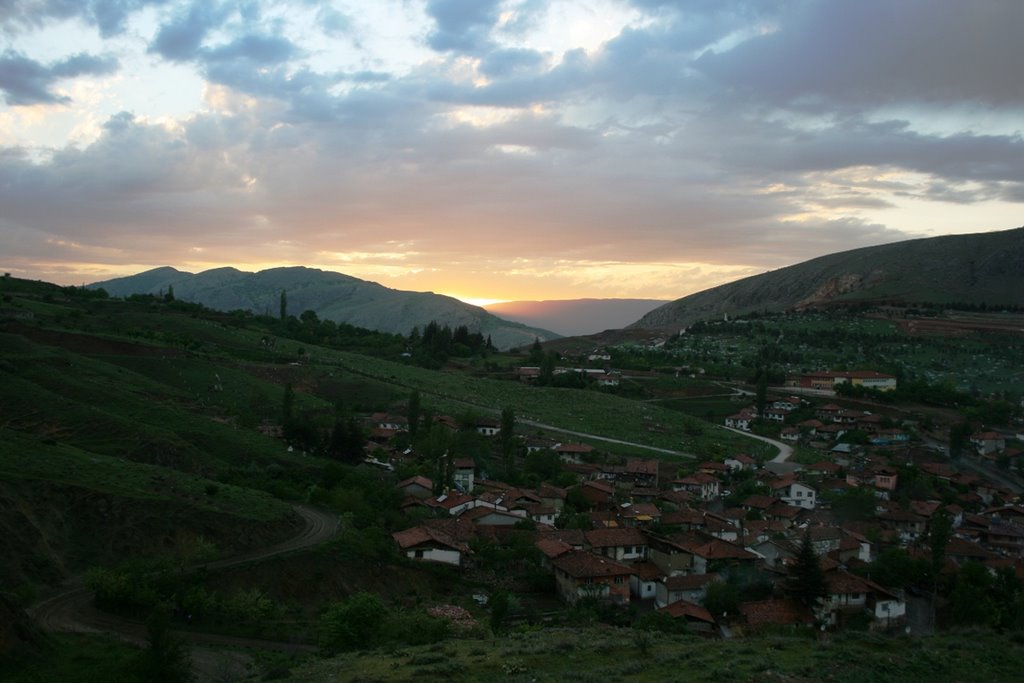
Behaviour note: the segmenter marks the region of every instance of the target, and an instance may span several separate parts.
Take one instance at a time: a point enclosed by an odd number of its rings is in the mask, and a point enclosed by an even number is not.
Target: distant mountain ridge
[[[957,302],[995,306],[1024,305],[1024,231],[1023,227],[996,232],[926,238],[852,250],[828,255],[689,295],[651,311],[629,327],[635,329],[671,329],[685,327],[699,320],[709,320],[761,311],[775,312],[858,302],[885,301],[944,304]]]
[[[532,343],[536,337],[542,341],[559,338],[555,332],[504,320],[480,308],[447,296],[432,293],[396,290],[340,273],[298,266],[275,268],[252,273],[229,267],[218,268],[194,274],[165,266],[134,275],[90,284],[92,288],[103,288],[112,296],[124,297],[133,294],[159,294],[172,288],[177,299],[199,303],[210,308],[226,311],[242,309],[261,314],[279,315],[280,293],[285,291],[288,313],[295,315],[312,309],[320,318],[391,333],[408,334],[414,326],[423,327],[433,320],[454,328],[463,324],[472,332],[490,335],[495,346],[505,349]]]
[[[503,318],[529,325],[553,330],[559,334],[566,336],[588,335],[611,329],[620,329],[652,310],[667,302],[663,300],[643,299],[589,299],[584,299],[504,302],[486,305],[485,309]]]

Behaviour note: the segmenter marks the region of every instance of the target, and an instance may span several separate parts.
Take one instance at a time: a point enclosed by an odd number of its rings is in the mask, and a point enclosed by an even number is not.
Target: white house
[[[771,485],[773,494],[788,505],[800,507],[806,509],[815,509],[816,505],[817,497],[815,489],[801,482],[790,480],[781,480]]]
[[[441,531],[421,526],[417,526],[403,531],[392,533],[393,539],[398,543],[400,551],[407,557],[411,559],[444,563],[460,567],[463,553],[469,553],[469,548],[464,544],[456,541]]]

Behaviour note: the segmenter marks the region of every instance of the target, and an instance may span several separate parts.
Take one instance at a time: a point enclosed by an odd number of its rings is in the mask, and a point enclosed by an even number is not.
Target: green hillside
[[[4,278],[0,283],[0,313],[0,483],[1,581],[16,588],[51,584],[89,566],[162,551],[183,535],[202,536],[225,553],[271,541],[297,523],[285,502],[305,500],[327,462],[268,435],[280,429],[287,387],[293,388],[293,412],[322,433],[329,431],[339,407],[358,416],[388,409],[417,389],[430,409],[456,416],[498,415],[503,408],[513,408],[524,432],[543,430],[530,422],[594,436],[560,435],[569,440],[588,440],[604,450],[681,458],[640,446],[698,455],[757,450],[760,445],[675,411],[602,393],[526,386],[514,381],[474,376],[466,371],[428,370],[401,361],[394,338],[351,332],[334,349],[308,343],[303,329],[256,316],[219,313],[193,304],[151,297],[117,300],[96,292]],[[394,361],[353,352],[365,347],[395,357]],[[599,438],[627,441],[637,446],[607,442]]]
[[[491,338],[498,348],[511,348],[531,343],[535,338],[550,339],[559,336],[550,331],[504,320],[480,308],[450,297],[427,292],[400,291],[339,273],[303,267],[274,268],[254,273],[245,272],[232,268],[219,268],[195,274],[183,272],[169,267],[162,267],[131,276],[96,283],[91,287],[102,288],[114,296],[126,297],[133,294],[161,295],[172,291],[178,299],[197,303],[221,311],[244,310],[259,314],[280,315],[282,291],[286,310],[295,315],[306,310],[313,310],[320,318],[390,333],[407,334],[414,327],[423,327],[435,320],[453,328],[462,325]]]
[[[996,232],[929,238],[864,248],[828,255],[696,293],[664,305],[645,315],[630,327],[647,329],[684,327],[699,320],[715,320],[757,312],[769,312],[861,302],[887,301],[914,304],[962,304],[997,307],[1024,307],[1024,227]]]

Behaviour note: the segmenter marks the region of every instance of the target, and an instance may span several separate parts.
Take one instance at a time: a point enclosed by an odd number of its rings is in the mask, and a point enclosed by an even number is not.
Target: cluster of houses
[[[622,376],[622,371],[599,368],[585,368],[558,366],[553,369],[553,375],[578,374],[596,382],[598,386],[619,386]],[[516,369],[516,376],[521,382],[534,383],[538,381],[541,375],[541,368],[537,366],[523,366]]]
[[[406,496],[405,507],[422,507],[435,512],[416,526],[393,534],[402,555],[415,560],[440,562],[460,567],[473,566],[471,541],[478,538],[500,543],[515,531],[533,533],[539,563],[552,574],[557,593],[567,605],[589,597],[656,610],[687,621],[694,630],[716,635],[724,625],[734,632],[774,625],[815,624],[840,627],[854,617],[879,630],[900,627],[906,622],[907,604],[902,591],[884,587],[858,573],[886,547],[902,547],[917,553],[936,514],[949,515],[957,531],[946,552],[950,570],[972,559],[992,567],[1011,566],[1024,575],[1024,508],[1002,503],[1013,495],[983,480],[954,472],[944,462],[920,462],[920,472],[964,491],[953,505],[926,499],[902,506],[892,498],[899,485],[899,471],[880,455],[847,462],[826,461],[780,477],[762,468],[750,457],[741,455],[700,464],[693,473],[683,477],[662,461],[635,459],[618,466],[580,463],[578,456],[590,447],[566,443],[562,461],[579,476],[578,493],[589,503],[586,528],[557,528],[569,490],[545,484],[532,491],[476,477],[471,459],[456,462],[463,484],[438,496],[430,480],[415,476],[398,484]],[[785,585],[805,536],[813,545],[826,578],[827,596],[813,609],[787,596]],[[724,581],[747,582],[753,579],[773,587],[768,598],[739,603],[739,614],[711,614],[703,603],[710,585]],[[873,519],[838,523],[824,501],[854,487],[873,493]],[[728,488],[743,479],[756,481],[761,492],[737,498]]]
[[[843,407],[831,402],[814,408],[815,417],[795,422],[794,418],[798,411],[808,404],[798,396],[789,396],[776,399],[765,405],[764,413],[759,415],[754,406],[749,406],[736,413],[725,418],[724,426],[749,432],[757,420],[784,425],[779,432],[779,439],[792,443],[803,443],[820,448],[826,447],[841,439],[848,432],[856,430],[866,434],[871,445],[882,446],[906,443],[912,437],[907,430],[897,427],[885,426],[886,418],[879,414]]]
[[[881,391],[894,391],[897,387],[897,380],[895,376],[873,371],[820,371],[807,373],[787,378],[785,385],[825,392],[834,392],[837,386],[843,384]]]

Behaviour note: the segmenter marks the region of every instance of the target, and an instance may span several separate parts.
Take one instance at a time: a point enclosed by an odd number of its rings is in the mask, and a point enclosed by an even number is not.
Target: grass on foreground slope
[[[38,438],[7,429],[0,429],[0,479],[11,481],[26,480],[39,480],[75,486],[129,498],[156,500],[186,500],[192,507],[258,521],[277,520],[290,512],[290,507],[265,492],[219,483],[164,467],[128,461],[115,457],[86,452],[69,445],[52,442],[41,442]]]
[[[306,664],[292,672],[294,680],[318,683],[339,681],[490,681],[590,683],[701,681],[716,683],[756,681],[782,682],[827,681],[839,683],[940,681],[1019,682],[1021,664],[1024,660],[1024,638],[987,632],[955,633],[916,639],[861,633],[837,634],[822,642],[798,636],[766,636],[724,641],[632,630],[548,629],[489,640],[452,640],[429,646],[352,654]]]
[[[123,358],[115,356],[95,358],[54,347],[30,343],[17,336],[0,334],[0,345],[6,360],[0,367],[0,407],[7,426],[79,448],[90,453],[164,465],[204,474],[278,464],[284,467],[309,468],[312,462],[289,452],[279,442],[213,419],[225,412],[204,394],[219,396],[227,392],[213,390],[220,365],[200,360],[178,362],[160,358]],[[223,369],[223,376],[231,380],[227,393],[239,395],[246,401],[256,386],[268,393],[280,389],[248,375]],[[131,369],[133,365],[142,369],[158,367],[160,371],[175,378],[152,376]],[[177,379],[184,376],[203,387],[203,396],[188,390],[189,383]]]

